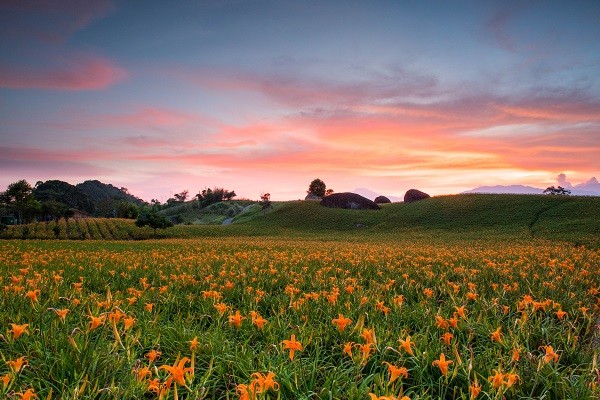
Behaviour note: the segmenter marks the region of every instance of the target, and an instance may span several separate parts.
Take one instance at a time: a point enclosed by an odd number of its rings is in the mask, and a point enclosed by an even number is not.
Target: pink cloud
[[[41,89],[70,90],[74,91],[103,89],[120,81],[126,76],[126,72],[110,60],[96,56],[78,55],[62,61],[59,65],[43,68],[20,67],[5,65],[0,66],[0,87],[15,89]]]

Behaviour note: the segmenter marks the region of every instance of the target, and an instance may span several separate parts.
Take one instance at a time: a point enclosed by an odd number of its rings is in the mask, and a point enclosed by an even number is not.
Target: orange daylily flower
[[[284,351],[285,349],[289,349],[290,350],[290,354],[289,355],[291,360],[293,360],[295,351],[299,351],[303,350],[302,344],[300,342],[296,341],[295,334],[292,334],[290,340],[283,340],[284,347]]]
[[[31,290],[27,292],[26,292],[25,296],[29,298],[32,303],[36,303],[40,300],[37,299],[41,292],[39,289],[35,289],[37,290]]]
[[[413,349],[412,351],[412,346],[416,345],[413,343],[415,342],[411,342],[411,336],[407,336],[405,340],[399,339],[401,346],[409,355],[414,356]]]
[[[20,400],[28,400],[37,399],[39,395],[35,394],[34,389],[30,388],[23,393],[18,392],[14,394],[17,396],[19,396]]]
[[[186,386],[185,379],[185,375],[192,372],[192,368],[185,368],[185,364],[191,360],[187,356],[178,361],[176,360],[173,366],[165,365],[158,368],[163,369],[167,371],[170,375],[167,381],[169,385],[173,380],[177,384],[181,386]]]
[[[154,305],[153,303],[146,303],[144,307],[148,312],[152,312]]]
[[[502,343],[502,335],[500,331],[501,331],[501,327],[498,327],[496,330],[491,333],[491,340],[494,342]]]
[[[88,330],[90,331],[95,329],[104,324],[105,319],[106,317],[105,315],[101,315],[98,317],[92,316],[94,315],[89,315],[90,321],[88,326]]]
[[[127,317],[129,318],[124,318],[124,326],[125,330],[127,330],[131,328],[135,323],[135,318],[131,317]]]
[[[470,386],[469,388],[471,397],[470,395],[471,400],[475,399],[480,393],[482,389],[479,383],[478,383],[476,379]]]
[[[28,363],[25,356],[22,356],[15,360],[11,360],[6,362],[9,367],[10,368],[16,373],[20,372],[23,367],[27,365],[28,365]]]
[[[29,334],[29,332],[27,329],[29,325],[30,324],[24,324],[20,325],[10,323],[11,327],[13,327],[7,332],[11,332],[13,336],[13,339],[17,339],[23,334]]]
[[[465,306],[460,306],[462,307],[455,306],[456,313],[463,319],[464,319],[466,318],[465,311],[466,313]]]
[[[338,318],[332,320],[332,324],[336,325],[341,333],[342,332],[343,332],[348,325],[351,324],[352,320],[343,316],[344,315],[339,313]]]
[[[554,313],[557,317],[560,321],[561,320],[566,316],[569,314],[561,309],[560,309]]]
[[[151,363],[155,361],[162,353],[161,352],[154,349],[153,349],[149,351],[145,356],[150,362]]]
[[[366,343],[373,343],[373,345],[376,341],[375,333],[374,328],[370,328],[372,329],[363,329],[362,336]]]
[[[230,315],[229,318],[229,323],[239,329],[242,323],[243,319],[246,319],[240,314],[239,310],[237,310],[234,315]]]
[[[0,378],[2,381],[4,389],[5,388],[7,387],[11,380],[11,377],[9,373],[8,373],[4,375]]]
[[[251,311],[251,313],[252,323],[262,330],[263,327],[268,321],[264,318],[257,312],[255,311]]]
[[[65,321],[67,313],[71,310],[67,309],[54,309],[53,311],[55,312],[61,321]]]
[[[445,332],[444,335],[441,336],[441,338],[448,347],[449,345],[450,347],[451,341],[454,336],[453,334],[449,332]]]
[[[444,376],[446,376],[448,371],[448,366],[454,362],[451,360],[446,360],[444,353],[440,353],[440,359],[433,361],[432,365],[435,366],[437,365]]]
[[[558,362],[559,356],[554,350],[552,346],[542,346],[540,347],[545,349],[545,355],[543,356],[543,360],[546,364],[552,361]]]
[[[348,342],[344,344],[344,346],[343,353],[346,354],[351,357],[353,356],[352,351],[352,347],[353,349],[354,342]]]
[[[363,363],[367,363],[366,362],[370,356],[375,350],[373,347],[375,345],[372,343],[367,343],[363,344],[356,344],[356,345],[360,350],[361,355],[361,359]]]
[[[195,351],[197,349],[198,343],[197,337],[193,337],[195,338],[190,341],[189,340],[190,345],[190,349],[191,351]]]
[[[279,391],[279,384],[275,380],[275,373],[269,372],[265,375],[261,373],[256,372],[251,375],[254,379],[251,384],[256,394],[257,393],[263,393],[271,389],[275,391]]]
[[[500,372],[497,370],[492,370],[496,373],[495,374],[489,377],[488,381],[492,383],[493,388],[497,388],[505,383],[504,380],[504,374]]]
[[[467,295],[467,299],[470,300],[476,300],[478,296],[478,294],[473,292],[468,292]]]
[[[391,364],[387,362],[383,362],[384,365],[385,363],[388,367],[388,371],[390,375],[389,383],[391,384],[392,383],[397,380],[400,376],[404,377],[405,379],[408,378],[408,372],[407,368],[403,367],[398,367]]]
[[[511,361],[516,362],[518,362],[520,358],[520,353],[519,349],[516,348],[512,350],[512,354]]]
[[[407,396],[403,396],[402,398],[398,399],[397,397],[393,396],[378,396],[373,393],[369,393],[370,399],[373,400],[409,400],[411,399]]]
[[[516,382],[520,380],[520,378],[518,374],[513,373],[509,373],[505,375],[506,379],[505,385],[506,383],[507,388],[509,388],[515,384]]]
[[[133,371],[135,373],[137,381],[140,382],[144,380],[147,376],[152,376],[152,372],[149,367],[143,366],[138,368]]]
[[[435,324],[438,328],[443,329],[447,329],[449,326],[449,322],[446,321],[442,316],[438,315],[436,315],[435,320]]]
[[[236,392],[239,396],[239,400],[255,400],[256,395],[252,386],[253,385],[239,384],[236,387]]]

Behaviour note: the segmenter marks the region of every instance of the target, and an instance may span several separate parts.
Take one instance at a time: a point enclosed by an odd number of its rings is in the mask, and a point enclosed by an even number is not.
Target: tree
[[[148,209],[146,208],[141,211],[136,220],[135,223],[138,227],[148,226],[153,229],[156,235],[157,229],[165,229],[173,226],[173,223],[169,220],[163,215],[158,213],[156,209]]]
[[[52,199],[42,202],[42,207],[43,219],[48,220],[48,218],[53,219],[57,225],[59,221],[63,216],[65,212],[69,207],[64,203]]]
[[[25,179],[9,184],[6,191],[1,194],[0,198],[9,210],[13,212],[20,224],[26,221],[30,221],[41,209],[41,204],[33,197],[33,188]]]
[[[328,188],[325,193],[325,196],[328,196],[334,193],[334,190],[330,188]]]
[[[188,190],[185,190],[180,193],[174,194],[175,199],[180,203],[184,203],[188,197]]]
[[[317,178],[310,183],[308,190],[308,193],[310,193],[316,196],[321,197],[325,197],[326,187],[325,183],[321,180]]]
[[[270,199],[270,193],[264,193],[260,195],[261,200],[259,202],[263,211],[268,209],[272,207]]]
[[[202,207],[206,207],[209,205],[226,200],[228,201],[233,199],[236,195],[235,191],[229,191],[225,189],[216,187],[212,189],[208,188],[204,189],[199,193],[195,196]]]
[[[549,186],[551,187],[546,188],[543,193],[545,194],[554,195],[570,195],[571,191],[568,189],[566,189],[559,185],[556,189],[554,186]]]

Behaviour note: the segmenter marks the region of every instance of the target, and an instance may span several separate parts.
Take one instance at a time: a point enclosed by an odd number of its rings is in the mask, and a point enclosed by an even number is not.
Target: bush
[[[153,229],[156,233],[157,229],[165,229],[173,226],[173,223],[164,216],[160,214],[154,209],[148,210],[143,210],[139,215],[135,222],[136,226],[140,227],[147,226]]]

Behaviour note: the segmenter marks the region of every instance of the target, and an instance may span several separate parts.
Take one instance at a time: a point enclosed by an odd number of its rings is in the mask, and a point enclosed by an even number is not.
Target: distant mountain
[[[600,184],[596,178],[592,177],[591,179],[584,183],[573,186],[573,189],[580,191],[584,191],[598,193],[595,195],[600,195]]]
[[[357,188],[352,191],[352,193],[358,194],[371,200],[373,200],[377,197],[381,195],[382,194],[377,193],[365,188]],[[403,200],[404,199],[393,196],[389,196],[384,194],[384,196],[388,198],[391,202],[402,202]]]
[[[484,186],[478,187],[461,193],[479,193],[502,194],[543,194],[543,189],[540,189],[529,186],[519,185],[512,185],[508,186],[500,185],[494,186]]]
[[[498,185],[494,186],[481,186],[461,193],[472,193],[511,194],[543,194],[544,189],[521,185]],[[565,186],[565,188],[569,189],[572,195],[585,196],[600,196],[600,184],[596,178],[592,178],[584,183],[572,186],[570,185]]]

